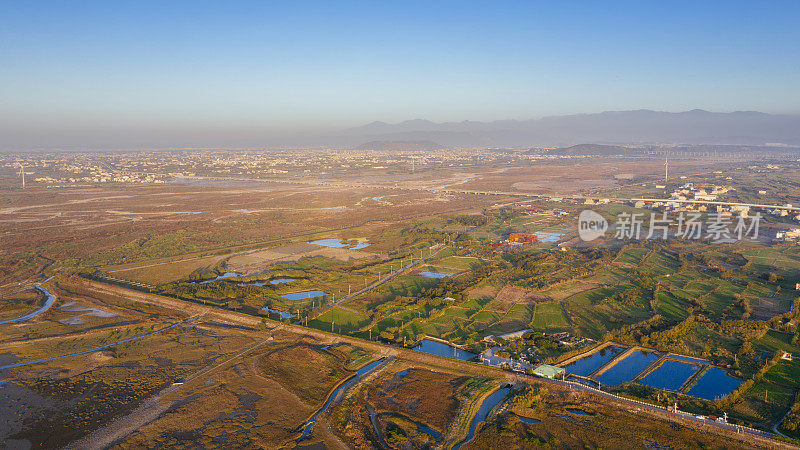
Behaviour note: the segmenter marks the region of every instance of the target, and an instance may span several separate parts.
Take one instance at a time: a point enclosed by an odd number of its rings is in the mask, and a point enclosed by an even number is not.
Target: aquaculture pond
[[[640,380],[641,384],[660,389],[678,391],[688,379],[700,370],[701,366],[696,364],[691,364],[674,360],[666,360],[656,369]]]
[[[729,394],[741,384],[742,380],[737,379],[730,376],[722,369],[715,367],[710,367],[686,394],[708,400],[717,400]]]
[[[478,424],[485,421],[489,414],[496,405],[501,402],[510,391],[510,387],[506,387],[499,389],[487,397],[480,406],[470,425],[468,434],[465,440],[453,446],[453,450],[457,450],[463,445],[471,440],[474,436]]]
[[[420,274],[418,275],[429,278],[440,279],[454,275],[452,274],[454,273],[450,273],[431,271],[422,271],[418,273]]]
[[[415,350],[434,355],[457,359],[464,360],[469,360],[475,357],[476,354],[439,342],[427,339],[423,339],[414,349]]]
[[[626,348],[615,346],[610,346],[599,350],[583,358],[577,360],[563,367],[567,373],[582,376],[588,376],[622,352]]]
[[[621,383],[632,380],[645,368],[659,359],[660,355],[654,352],[638,350],[633,352],[597,377],[597,380],[604,385],[615,386]]]
[[[704,359],[688,356],[669,353],[668,356],[670,359],[674,359],[692,364],[696,364],[705,365],[710,364],[710,361]]]
[[[299,300],[318,297],[325,296],[329,294],[325,291],[317,290],[310,290],[308,291],[304,291],[286,294],[281,296],[285,298],[291,300]]]

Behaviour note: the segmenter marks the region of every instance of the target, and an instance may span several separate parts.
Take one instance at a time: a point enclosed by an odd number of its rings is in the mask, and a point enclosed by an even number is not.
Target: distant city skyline
[[[187,140],[215,145],[227,139],[256,139],[308,132],[332,132],[376,121],[395,123],[418,118],[438,122],[526,120],[549,116],[644,109],[679,112],[698,108],[722,112],[752,110],[775,114],[800,114],[800,31],[794,22],[800,12],[798,2],[621,2],[569,4],[546,2],[336,2],[240,2],[222,4],[207,2],[85,2],[78,3],[42,2],[13,2],[0,7],[0,147],[167,145]]]

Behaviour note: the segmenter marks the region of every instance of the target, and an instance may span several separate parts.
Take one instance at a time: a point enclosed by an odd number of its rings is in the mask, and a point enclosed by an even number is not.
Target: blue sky
[[[177,128],[208,133],[254,130],[336,129],[378,120],[390,122],[421,118],[439,121],[525,119],[551,115],[645,108],[672,111],[700,108],[718,111],[751,110],[778,113],[800,113],[800,1],[742,2],[730,1],[540,2],[441,1],[293,2],[107,1],[3,2],[0,14],[0,132],[65,136],[90,130],[145,130]]]

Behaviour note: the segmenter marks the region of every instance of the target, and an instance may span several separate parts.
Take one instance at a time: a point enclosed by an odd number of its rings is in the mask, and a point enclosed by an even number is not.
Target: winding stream
[[[472,420],[467,437],[462,441],[454,446],[453,445],[453,450],[458,450],[463,445],[473,439],[478,424],[485,421],[489,414],[494,408],[498,404],[504,399],[511,389],[510,387],[505,387],[497,390],[487,397],[482,403]]]
[[[21,317],[15,319],[11,319],[3,321],[0,321],[0,324],[12,323],[17,322],[23,322],[29,320],[38,315],[46,311],[51,307],[55,300],[55,297],[47,290],[40,285],[36,285],[35,288],[45,294],[47,298],[43,306],[37,310],[31,313]]]
[[[316,412],[302,427],[303,430],[301,435],[296,442],[299,442],[306,438],[311,431],[319,415],[325,411],[337,397],[339,393],[353,386],[357,381],[380,365],[386,358],[381,358],[368,364],[357,371],[356,374],[343,383],[331,393],[321,409]]]

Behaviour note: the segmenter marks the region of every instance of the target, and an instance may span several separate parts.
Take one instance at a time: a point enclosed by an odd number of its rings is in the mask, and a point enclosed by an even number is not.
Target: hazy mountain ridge
[[[487,122],[464,121],[439,123],[418,119],[393,124],[375,122],[343,131],[342,135],[363,140],[400,140],[411,141],[430,140],[449,146],[568,146],[589,142],[613,144],[622,143],[643,143],[727,144],[760,145],[768,143],[778,143],[790,145],[800,145],[800,115],[779,115],[750,111],[719,113],[696,109],[684,112],[665,112],[648,110],[614,111],[591,114],[552,116],[530,120],[506,120]]]
[[[357,149],[362,150],[384,150],[382,151],[395,150],[405,151],[412,150],[433,150],[442,148],[442,145],[432,141],[388,141],[383,140],[379,141],[373,141],[367,142],[358,146]]]

